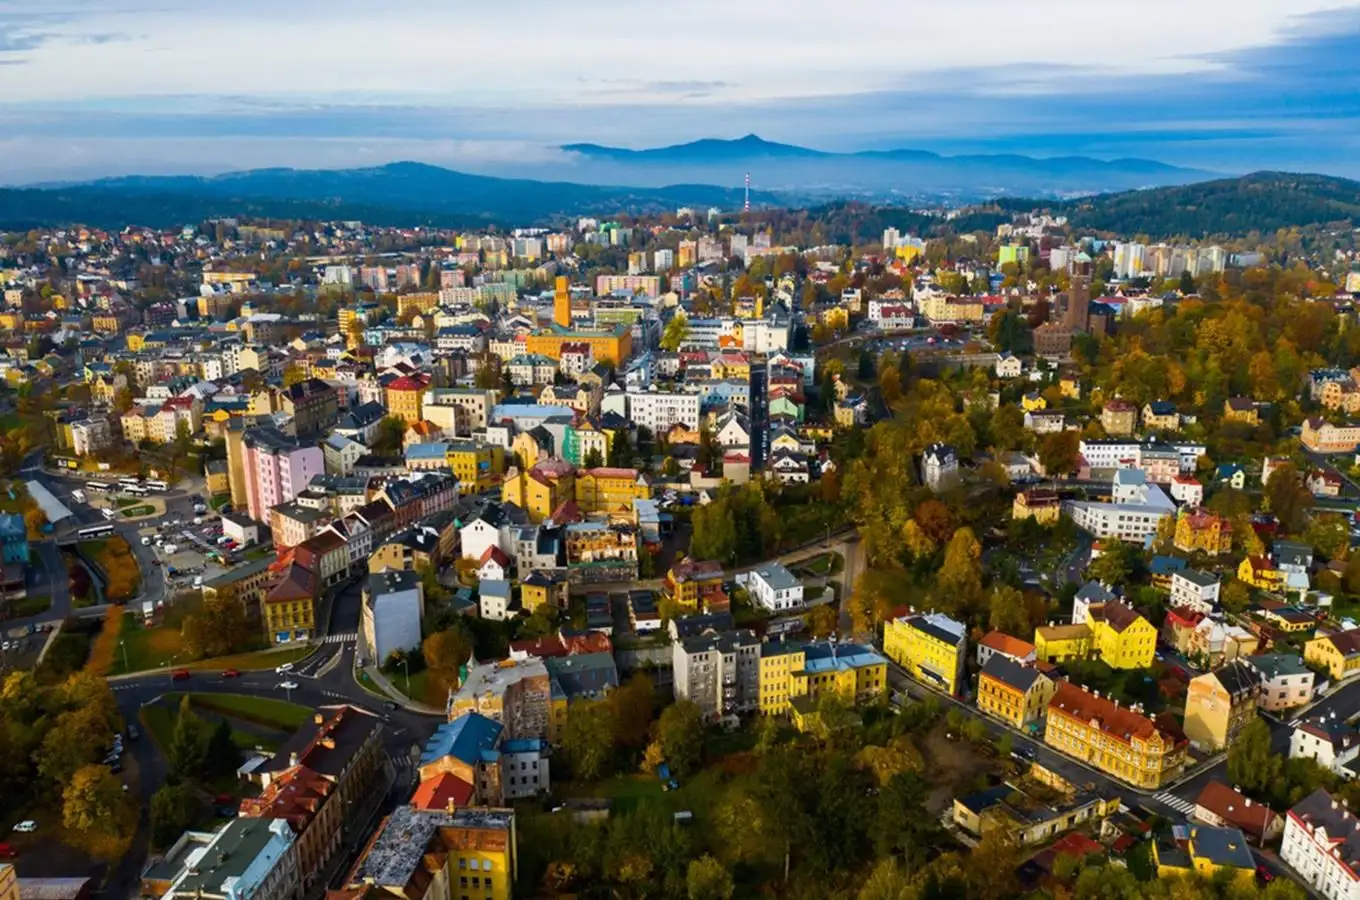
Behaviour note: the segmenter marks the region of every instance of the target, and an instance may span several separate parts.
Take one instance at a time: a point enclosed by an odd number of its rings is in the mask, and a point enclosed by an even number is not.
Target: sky
[[[1223,173],[1282,168],[1360,177],[1360,0],[1150,0],[1120,5],[1058,0],[901,0],[895,5],[876,0],[693,0],[665,7],[625,0],[502,0],[493,4],[448,0],[0,0],[0,184],[20,184],[124,174],[210,173],[271,166],[338,168],[412,159],[490,175],[527,165],[570,179],[571,157],[559,145],[585,141],[637,148],[746,134],[828,150],[918,148],[943,152],[1148,158]]]

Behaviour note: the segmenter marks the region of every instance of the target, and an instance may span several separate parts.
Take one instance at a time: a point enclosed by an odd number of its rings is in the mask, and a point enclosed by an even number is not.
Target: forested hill
[[[1140,233],[1154,239],[1175,237],[1243,236],[1255,232],[1264,234],[1284,229],[1346,224],[1360,227],[1360,182],[1327,176],[1276,172],[1258,172],[1246,176],[1178,186],[1101,195],[1057,204],[1004,200],[997,204],[1013,211],[1044,208],[1066,214],[1075,228],[1131,235]]]

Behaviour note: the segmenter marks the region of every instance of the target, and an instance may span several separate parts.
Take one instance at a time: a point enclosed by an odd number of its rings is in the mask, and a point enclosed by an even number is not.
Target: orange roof
[[[1158,735],[1165,741],[1172,744],[1185,744],[1185,736],[1168,720],[1156,722],[1124,706],[1120,706],[1107,697],[1100,697],[1071,682],[1060,682],[1048,708],[1049,716],[1058,715],[1079,721],[1083,726],[1096,728],[1119,743],[1130,743],[1135,739],[1147,741]]]
[[[980,639],[980,644],[1005,655],[1021,659],[1036,652],[1035,645],[999,631],[992,631]]]
[[[472,798],[474,785],[446,772],[422,782],[412,796],[411,804],[414,808],[429,810],[448,810],[451,806],[455,808],[467,806]]]

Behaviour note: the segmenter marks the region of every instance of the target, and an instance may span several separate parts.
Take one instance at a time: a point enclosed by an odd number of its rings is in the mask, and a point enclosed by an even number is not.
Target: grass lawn
[[[14,602],[12,607],[14,617],[21,618],[39,614],[48,610],[51,605],[51,597],[46,595],[29,595],[22,599]]]
[[[122,510],[121,515],[128,518],[150,515],[156,512],[155,507],[148,504],[140,504]]]
[[[191,661],[185,659],[187,652],[178,626],[170,624],[147,628],[134,616],[125,622],[121,635],[123,646],[115,655],[114,666],[110,674],[116,675],[161,668],[172,665],[193,669],[221,669],[254,670],[274,668],[285,663],[296,662],[314,652],[314,647],[306,645],[278,650],[263,650],[210,659]],[[124,650],[126,650],[127,668],[124,667]]]
[[[125,509],[129,507],[135,506],[143,502],[140,498],[132,497],[123,497],[116,500],[116,506],[120,509]]]
[[[843,566],[840,554],[832,552],[818,555],[800,563],[795,564],[794,569],[815,576],[827,576],[833,574]]]
[[[232,718],[283,731],[295,731],[312,716],[311,708],[280,700],[235,694],[189,693],[190,701],[194,707],[213,712],[227,718]],[[166,695],[178,703],[179,694],[170,693]]]
[[[429,685],[429,673],[427,669],[411,675],[409,691],[407,687],[407,682],[404,673],[399,669],[395,672],[384,672],[384,674],[397,690],[403,693],[410,699],[418,703],[429,703],[429,699],[426,695]]]
[[[216,494],[211,497],[209,503],[211,507],[214,511],[220,510],[224,506],[229,503],[231,498],[228,492],[223,494]]]
[[[139,714],[144,729],[164,755],[172,740],[179,715],[180,694],[170,693],[158,702],[143,707]],[[274,750],[277,745],[269,746],[273,743],[257,734],[241,730],[232,729],[233,741],[243,750],[250,751],[259,746]],[[218,713],[230,721],[234,717],[225,713]],[[303,710],[303,720],[311,711],[298,707]],[[193,699],[195,695],[191,695],[191,705],[196,705]]]

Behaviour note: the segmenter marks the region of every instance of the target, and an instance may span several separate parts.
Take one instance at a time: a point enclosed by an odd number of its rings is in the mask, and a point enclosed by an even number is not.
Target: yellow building
[[[1239,828],[1191,825],[1187,840],[1178,842],[1172,834],[1161,837],[1153,842],[1153,859],[1159,878],[1189,877],[1194,874],[1213,879],[1223,872],[1229,873],[1231,880],[1244,887],[1255,888],[1256,864],[1245,836]]]
[[[1046,744],[1103,772],[1138,787],[1156,789],[1177,776],[1185,766],[1187,740],[1170,720],[1153,721],[1134,709],[1120,705],[1107,697],[1100,697],[1071,682],[1060,682],[1048,706],[1044,739]]]
[[[724,572],[720,562],[684,559],[675,563],[667,573],[662,585],[665,595],[684,610],[692,611],[708,605],[708,600],[721,598],[722,608],[727,609],[727,599],[723,588]]]
[[[1092,652],[1092,633],[1086,624],[1039,626],[1035,631],[1034,643],[1037,660],[1059,663],[1070,660],[1079,660],[1088,658]]]
[[[91,327],[94,332],[105,334],[115,334],[119,333],[122,327],[122,321],[118,316],[111,314],[95,314],[91,320]],[[129,349],[133,349],[131,345],[129,341]]]
[[[502,502],[514,504],[525,510],[531,522],[538,523],[549,517],[558,507],[575,498],[574,485],[575,480],[574,469],[565,461],[547,458],[526,469],[510,468],[502,484]]]
[[[825,308],[818,313],[818,320],[823,326],[835,330],[849,330],[849,313],[847,309],[838,306]]]
[[[576,504],[583,514],[603,513],[615,516],[632,516],[634,499],[648,499],[651,495],[651,488],[645,477],[634,468],[607,468],[582,469],[576,474],[574,492]]]
[[[20,896],[16,871],[10,863],[0,863],[0,900],[20,900]]]
[[[1079,378],[1070,375],[1061,377],[1059,381],[1059,389],[1062,396],[1067,399],[1075,399],[1079,400],[1081,397],[1081,383]]]
[[[966,657],[966,629],[963,624],[939,613],[913,614],[889,621],[885,626],[883,647],[885,654],[917,680],[954,695],[964,687],[964,668]]]
[[[1224,401],[1223,420],[1238,422],[1255,426],[1260,424],[1260,414],[1256,403],[1249,398],[1243,397],[1233,397]]]
[[[596,361],[619,366],[631,356],[631,326],[621,324],[596,330],[587,330],[567,328],[555,324],[550,328],[540,330],[525,336],[525,354],[539,354],[554,360],[561,359],[563,344],[584,343],[590,346],[592,356]]]
[[[1092,633],[1092,649],[1106,664],[1115,669],[1141,669],[1150,667],[1154,660],[1157,634],[1155,627],[1130,607],[1117,602],[1090,605],[1087,615],[1087,624]]]
[[[1333,681],[1338,682],[1360,670],[1360,629],[1352,629],[1314,638],[1305,644],[1303,656],[1305,663],[1325,668]]]
[[[380,826],[349,875],[343,891],[336,892],[336,897],[371,900],[445,900],[474,897],[478,900],[509,900],[514,894],[513,886],[518,875],[514,810],[494,807],[446,808],[424,808],[414,803],[397,807]]]
[[[853,704],[873,699],[887,691],[887,659],[865,646],[817,641],[802,644],[779,641],[769,641],[761,645],[758,690],[758,702],[761,713],[775,715],[789,712],[796,698],[803,698],[813,704],[823,695],[833,693]]]
[[[463,443],[450,443],[447,449],[447,458],[449,467],[462,485],[472,485],[477,493],[492,486],[504,468],[504,450],[498,446]]]
[[[1232,526],[1228,519],[1203,508],[1182,508],[1177,516],[1176,526],[1173,543],[1176,548],[1186,553],[1201,552],[1210,555],[1216,555],[1231,552],[1232,546]]]
[[[1028,412],[1041,411],[1047,408],[1047,400],[1037,391],[1032,391],[1023,395],[1021,402],[1021,406],[1023,410]]]
[[[1237,572],[1239,580],[1253,587],[1265,590],[1276,590],[1283,586],[1284,580],[1284,572],[1274,566],[1268,558],[1257,556],[1248,556],[1241,561]]]
[[[1041,719],[1056,688],[1055,683],[1031,663],[1019,663],[1000,653],[992,653],[979,674],[977,704],[980,710],[1017,728],[1024,728]]]
[[[390,416],[398,418],[408,425],[421,421],[423,417],[422,412],[423,398],[430,386],[430,378],[422,373],[400,377],[388,384],[385,390],[385,405]]]
[[[558,609],[566,609],[569,598],[569,587],[565,576],[557,571],[544,571],[536,570],[521,579],[521,603],[524,609],[531,614],[540,608],[546,606]]]
[[[439,294],[435,292],[418,292],[397,296],[397,317],[404,320],[408,313],[413,316],[429,312],[439,306]]]
[[[1232,744],[1245,726],[1255,719],[1258,699],[1262,690],[1262,676],[1256,668],[1239,660],[1235,660],[1215,671],[1203,674],[1191,680],[1187,692],[1183,728],[1188,740],[1199,749],[1214,752],[1226,749]]]
[[[1016,520],[1032,518],[1041,525],[1057,524],[1061,513],[1061,501],[1057,493],[1048,489],[1034,488],[1017,493],[1013,502],[1012,517]]]

